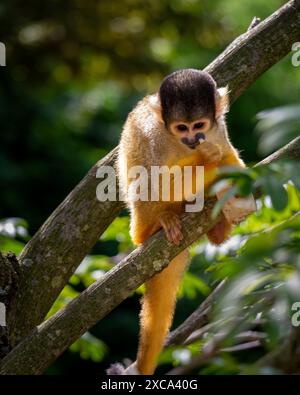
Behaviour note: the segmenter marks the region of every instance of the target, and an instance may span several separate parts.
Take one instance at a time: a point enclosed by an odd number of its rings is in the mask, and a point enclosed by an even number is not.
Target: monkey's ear
[[[162,115],[162,111],[161,104],[158,94],[154,94],[150,96],[149,97],[149,102],[150,106],[153,111],[159,122],[164,123]]]
[[[229,111],[229,95],[228,86],[224,87],[222,87],[217,89],[216,94],[216,119],[223,115]]]

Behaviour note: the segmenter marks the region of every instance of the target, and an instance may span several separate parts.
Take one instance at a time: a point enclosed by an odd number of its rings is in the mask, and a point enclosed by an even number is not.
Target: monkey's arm
[[[233,197],[227,200],[223,206],[222,211],[224,216],[207,234],[208,239],[213,243],[218,245],[224,242],[230,235],[233,229],[233,224],[236,224],[240,222],[248,215],[256,210],[256,204],[252,195],[246,198],[241,198]],[[239,156],[238,152],[227,139],[226,144],[222,147],[223,151],[223,156],[219,163],[218,167],[225,166],[235,166],[245,168],[245,164]],[[217,198],[221,199],[231,186],[229,186],[216,193]]]
[[[231,224],[238,224],[243,220],[250,214],[256,211],[256,204],[253,196],[251,195],[245,198],[235,197],[235,196],[227,200],[224,205],[222,209],[224,215],[227,221]],[[247,166],[245,164],[239,156],[238,152],[228,141],[228,145],[226,148],[226,152],[219,166],[227,166],[229,165],[244,168]],[[230,186],[223,189],[216,194],[217,198],[221,199],[228,190]]]

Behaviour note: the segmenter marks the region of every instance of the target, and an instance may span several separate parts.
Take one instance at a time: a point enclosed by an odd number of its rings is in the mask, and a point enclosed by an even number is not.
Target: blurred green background
[[[67,1],[7,0],[0,4],[0,39],[7,47],[7,66],[0,68],[0,184],[1,250],[19,252],[24,244],[95,162],[118,144],[121,129],[128,113],[138,99],[157,90],[160,80],[174,69],[190,67],[204,68],[236,37],[246,31],[254,16],[265,18],[282,5],[285,1],[267,0],[116,0],[112,1],[80,0]],[[139,291],[137,292],[75,344],[48,369],[48,374],[85,373],[103,374],[109,363],[135,357],[138,332]],[[300,67],[291,66],[291,56],[287,56],[264,75],[233,105],[228,116],[230,135],[235,146],[241,151],[243,159],[249,163],[259,160],[262,156],[258,150],[258,134],[254,132],[257,113],[266,109],[299,102]],[[124,216],[115,221],[80,267],[53,308],[55,311],[115,264],[132,247],[128,234],[128,217]],[[202,244],[193,250],[195,264],[184,280],[175,320],[175,326],[194,309],[210,290],[213,283],[210,271],[203,273],[216,257],[225,253]],[[286,219],[300,207],[297,191],[290,189],[289,206],[279,213],[267,204],[262,203],[263,212],[236,232],[244,235],[262,229]],[[240,362],[226,359],[221,372],[236,372]],[[163,359],[168,366],[177,358],[169,353]],[[215,372],[214,367],[207,367],[208,373]],[[263,350],[252,351],[254,357]],[[242,355],[241,360],[246,364],[247,358]],[[278,242],[274,238],[271,250]],[[211,252],[203,255],[205,247]]]

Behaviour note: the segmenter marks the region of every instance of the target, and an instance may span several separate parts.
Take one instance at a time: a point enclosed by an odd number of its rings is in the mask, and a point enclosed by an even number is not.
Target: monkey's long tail
[[[140,340],[137,358],[137,365],[138,371],[142,374],[153,374],[156,367],[158,356],[163,347],[165,339],[172,323],[176,300],[177,291],[185,269],[189,261],[188,252],[189,251],[185,250],[171,261],[168,267],[148,281],[146,283],[146,291],[142,303]]]

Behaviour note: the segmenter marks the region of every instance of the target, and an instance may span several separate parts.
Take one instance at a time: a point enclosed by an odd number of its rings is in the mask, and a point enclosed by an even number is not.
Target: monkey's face
[[[203,142],[206,140],[206,133],[212,128],[213,124],[211,118],[206,117],[202,117],[191,122],[183,121],[170,122],[168,129],[176,139],[189,148],[193,150]]]
[[[213,78],[207,73],[203,71],[192,69],[184,69],[175,72],[165,78],[162,83],[159,90],[158,96],[156,96],[156,105],[152,106],[159,120],[164,123],[167,130],[182,144],[192,150],[196,149],[202,142],[212,139],[215,135],[214,130],[219,118],[227,111],[228,97],[227,88],[218,88]]]

